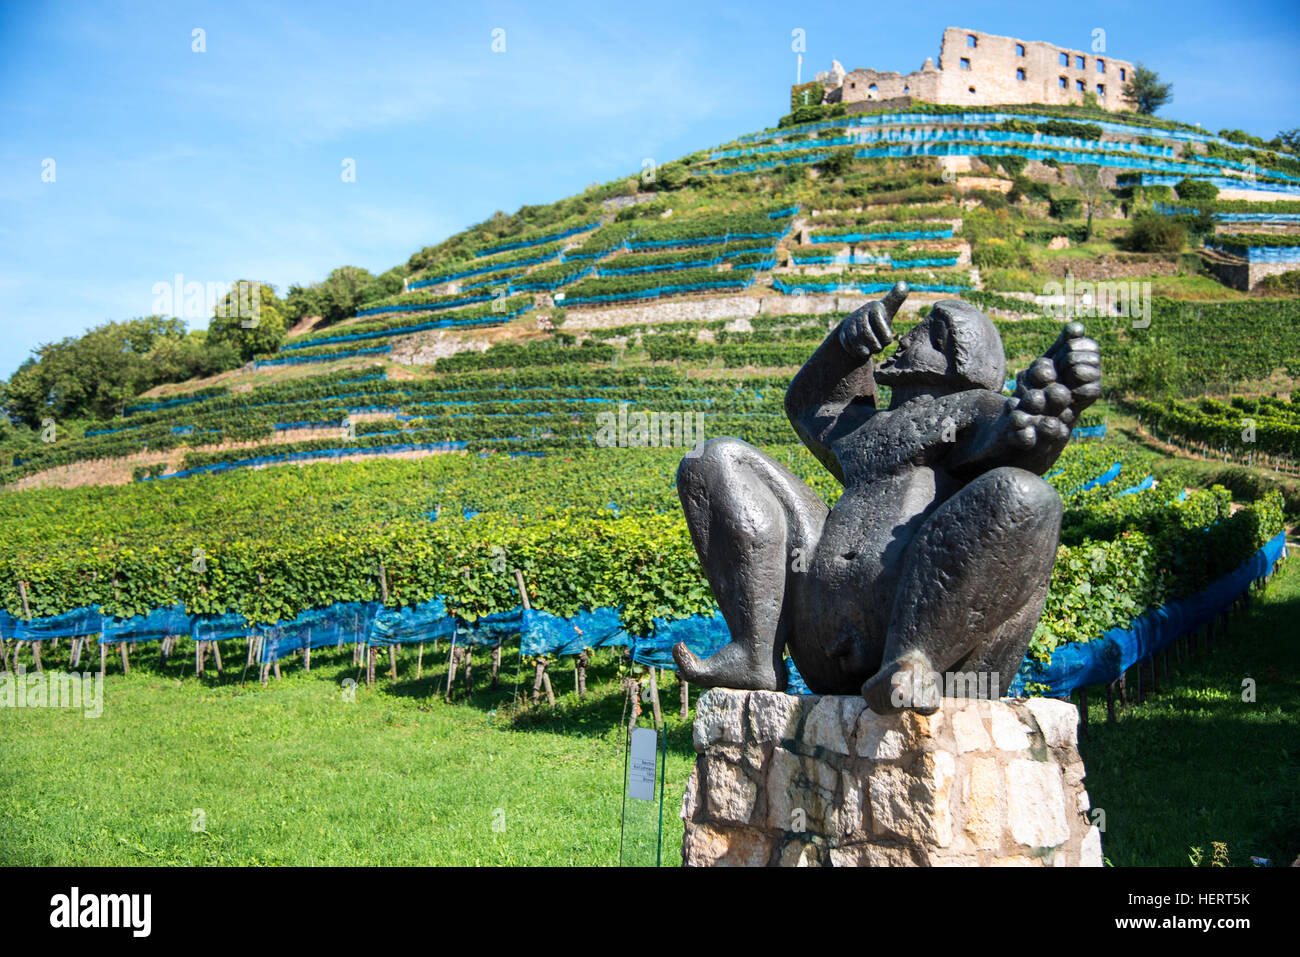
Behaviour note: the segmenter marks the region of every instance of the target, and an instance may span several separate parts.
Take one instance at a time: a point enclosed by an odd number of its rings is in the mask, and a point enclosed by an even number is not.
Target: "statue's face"
[[[948,384],[955,361],[955,346],[948,325],[942,317],[933,312],[900,339],[896,352],[876,369],[875,378],[878,383],[894,387],[918,386],[930,387]]]

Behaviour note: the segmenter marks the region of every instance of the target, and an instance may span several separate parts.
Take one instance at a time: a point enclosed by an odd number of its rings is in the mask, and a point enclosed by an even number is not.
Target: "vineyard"
[[[776,126],[557,202],[494,218],[419,251],[340,315],[291,314],[286,332],[219,373],[169,381],[83,416],[37,416],[0,441],[0,627],[6,667],[91,663],[160,680],[148,693],[123,677],[124,698],[153,720],[163,687],[186,695],[187,728],[240,701],[327,764],[326,731],[381,737],[395,721],[438,726],[451,766],[482,772],[463,740],[495,730],[628,726],[642,704],[676,735],[670,775],[689,766],[689,688],[674,676],[670,648],[679,639],[704,656],[729,639],[691,543],[674,482],[678,462],[700,439],[734,435],[761,447],[833,505],[841,488],[794,437],[782,403],[792,375],[850,311],[903,279],[912,291],[892,330],[900,338],[942,298],[964,298],[992,316],[1014,377],[1054,342],[1066,318],[1078,318],[1101,346],[1105,392],[1047,478],[1066,509],[1048,600],[1013,692],[1063,697],[1116,688],[1207,627],[1272,570],[1286,536],[1279,476],[1300,475],[1300,298],[1237,294],[1199,270],[1197,244],[1293,251],[1300,202],[1270,198],[1300,188],[1297,161],[1180,124],[1045,108],[975,112],[926,106]],[[1074,280],[1147,283],[1140,317],[1080,297],[1061,313],[1047,289]],[[314,706],[309,674],[374,685],[355,726]],[[1193,232],[1177,251],[1132,249],[1135,224],[1147,218]],[[570,740],[547,752],[578,791],[592,788],[592,759]],[[1173,196],[1184,177],[1270,196],[1258,202]],[[1224,489],[1194,458],[1229,461],[1268,479]],[[527,820],[559,850],[545,861],[583,860],[584,849],[532,816]],[[387,740],[357,762],[373,775],[405,753]],[[522,733],[501,750],[521,762],[536,760]],[[201,859],[249,861],[248,854],[215,847]],[[385,860],[411,860],[389,834]],[[675,686],[682,708],[661,708],[660,696]],[[561,669],[573,669],[574,695],[559,688]],[[470,864],[496,851],[471,840]],[[136,860],[113,846],[100,859]],[[435,697],[460,703],[429,714]],[[301,737],[319,719],[321,741]]]

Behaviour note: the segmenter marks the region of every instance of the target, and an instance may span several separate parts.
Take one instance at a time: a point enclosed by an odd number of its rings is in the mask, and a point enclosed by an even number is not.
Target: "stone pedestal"
[[[1076,747],[1077,710],[1067,702],[1044,699],[985,701],[944,698],[941,710],[929,717],[908,712],[883,718],[870,711],[859,696],[805,696],[710,689],[699,699],[693,733],[698,757],[683,799],[685,865],[794,866],[919,866],[968,865],[1101,866],[1100,831],[1089,824],[1083,765]]]

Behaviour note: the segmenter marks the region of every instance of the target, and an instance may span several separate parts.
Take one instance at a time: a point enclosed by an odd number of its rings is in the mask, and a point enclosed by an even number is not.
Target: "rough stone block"
[[[1076,715],[1069,703],[1036,699],[989,701],[945,699],[936,715],[875,715],[857,697],[785,695],[712,689],[701,697],[694,730],[698,758],[683,800],[683,860],[688,865],[793,866],[1101,866],[1101,832],[1086,818],[1089,805],[1075,739]]]

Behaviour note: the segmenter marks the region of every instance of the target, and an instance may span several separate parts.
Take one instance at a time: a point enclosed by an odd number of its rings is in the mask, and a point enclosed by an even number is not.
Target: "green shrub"
[[[1268,276],[1263,279],[1257,287],[1259,293],[1265,295],[1300,295],[1300,269],[1286,271],[1280,274]]]
[[[1186,243],[1187,235],[1186,225],[1173,219],[1153,214],[1139,214],[1123,238],[1122,245],[1131,251],[1176,253],[1181,251]]]
[[[1050,200],[1049,214],[1053,217],[1059,219],[1075,218],[1080,214],[1082,206],[1081,199],[1073,197],[1057,197]]]
[[[1185,178],[1174,186],[1179,199],[1183,201],[1196,200],[1213,200],[1217,199],[1219,191],[1217,187],[1208,181],[1189,178]]]

